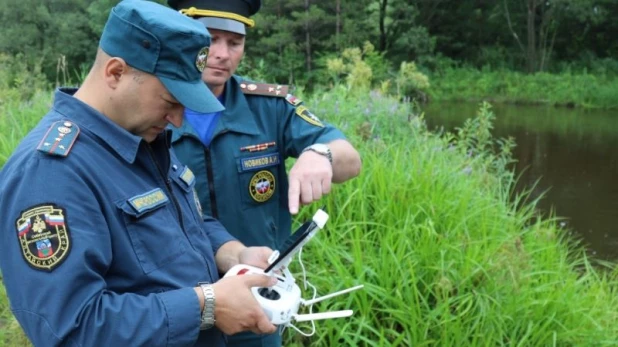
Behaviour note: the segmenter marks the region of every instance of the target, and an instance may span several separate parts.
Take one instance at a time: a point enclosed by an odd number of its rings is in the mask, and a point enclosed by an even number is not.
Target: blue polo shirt
[[[209,113],[203,113],[197,112],[187,108],[185,108],[184,116],[187,122],[192,125],[196,132],[200,140],[204,146],[209,146],[211,142],[214,131],[218,121],[221,115],[221,112]],[[221,93],[223,94],[218,97],[219,102],[223,104],[225,99],[225,93]]]

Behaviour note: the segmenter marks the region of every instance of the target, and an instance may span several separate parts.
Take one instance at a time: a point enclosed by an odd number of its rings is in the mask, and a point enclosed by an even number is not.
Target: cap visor
[[[237,33],[242,35],[246,35],[246,31],[245,24],[235,20],[225,18],[209,17],[198,17],[197,20],[205,25],[207,29],[215,29]]]
[[[211,113],[221,111],[225,109],[221,103],[217,99],[202,80],[198,80],[194,82],[182,81],[171,79],[164,77],[158,76],[159,79],[171,94],[185,107],[194,111],[202,113]]]

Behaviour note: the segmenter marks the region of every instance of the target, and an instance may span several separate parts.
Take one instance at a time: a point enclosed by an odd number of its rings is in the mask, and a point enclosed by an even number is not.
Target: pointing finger
[[[298,210],[300,198],[300,183],[298,179],[291,179],[290,182],[288,193],[288,204],[290,213],[294,215],[298,213]]]

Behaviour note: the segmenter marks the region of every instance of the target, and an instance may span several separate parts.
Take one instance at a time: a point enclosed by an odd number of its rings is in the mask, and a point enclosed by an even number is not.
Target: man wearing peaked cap
[[[13,314],[34,345],[121,346],[225,346],[225,334],[249,330],[259,333],[273,333],[275,329],[251,293],[251,287],[273,286],[273,281],[266,276],[250,275],[219,279],[219,275],[239,263],[265,267],[272,250],[266,247],[246,247],[229,234],[220,223],[210,217],[204,218],[195,193],[195,175],[172,154],[166,124],[180,125],[184,106],[204,112],[219,112],[223,107],[200,80],[210,39],[204,26],[169,8],[147,1],[125,0],[113,8],[103,32],[93,66],[80,89],[61,88],[56,91],[53,107],[17,147],[0,172],[0,267]]]
[[[195,173],[197,193],[205,213],[217,218],[231,233],[246,245],[280,248],[291,232],[291,215],[297,213],[300,204],[308,204],[319,199],[330,191],[332,182],[343,182],[358,175],[361,164],[359,155],[339,130],[319,119],[296,97],[288,93],[288,85],[256,83],[233,74],[243,57],[247,31],[256,25],[251,17],[260,9],[260,0],[169,0],[168,4],[174,9],[205,25],[213,37],[202,79],[227,109],[206,114],[187,108],[181,126],[173,125],[172,143],[177,156]],[[279,334],[263,336],[241,334],[229,337],[230,345],[247,346],[277,346],[282,343]],[[298,158],[287,176],[285,164],[286,158]]]

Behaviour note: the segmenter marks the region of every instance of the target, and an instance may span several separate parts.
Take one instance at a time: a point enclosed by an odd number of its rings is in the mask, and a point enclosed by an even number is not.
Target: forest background
[[[308,92],[325,89],[340,82],[368,84],[395,95],[427,100],[457,99],[507,101],[529,103],[550,103],[569,106],[618,107],[618,85],[615,77],[618,73],[618,20],[618,2],[614,0],[467,0],[267,0],[254,18],[257,26],[249,31],[245,57],[239,73],[265,82],[292,84]],[[51,85],[76,84],[83,79],[95,54],[99,36],[110,10],[118,0],[4,0],[0,9],[0,101],[16,97],[27,99],[38,89],[49,89]]]

